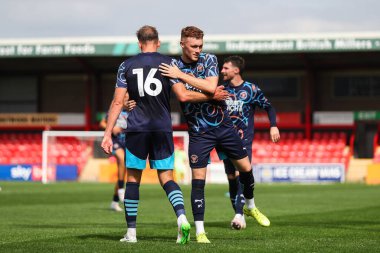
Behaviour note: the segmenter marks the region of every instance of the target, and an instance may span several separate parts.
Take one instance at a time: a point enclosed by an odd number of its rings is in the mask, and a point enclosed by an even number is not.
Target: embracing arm
[[[217,86],[219,77],[217,76],[211,76],[207,77],[204,79],[194,77],[183,72],[175,65],[171,65],[163,63],[162,63],[159,68],[160,71],[163,76],[166,76],[170,78],[183,80],[182,81],[185,83],[187,83],[196,88],[208,93],[213,94],[214,94]]]
[[[216,90],[214,94],[200,93],[201,92],[191,91],[186,89],[183,83],[177,83],[172,86],[173,91],[176,95],[177,99],[181,102],[193,102],[191,103],[202,102],[207,101],[213,99],[219,101],[225,100],[229,97],[229,93],[227,91],[223,90],[223,86],[222,86]]]
[[[205,92],[207,92],[211,94],[214,94],[218,83],[218,79],[220,78],[214,76],[212,77],[207,77],[204,79],[194,77],[185,73],[181,72],[182,73],[178,78],[194,87],[199,89]]]

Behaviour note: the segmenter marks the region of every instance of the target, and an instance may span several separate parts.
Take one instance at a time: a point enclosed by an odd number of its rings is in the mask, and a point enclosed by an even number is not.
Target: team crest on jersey
[[[196,155],[191,155],[190,157],[191,163],[197,163],[198,161],[198,156]]]
[[[204,67],[203,64],[199,64],[197,67],[197,72],[203,72],[204,71]]]
[[[244,92],[241,92],[239,96],[241,100],[242,99],[246,99],[248,95],[246,91],[242,91]]]

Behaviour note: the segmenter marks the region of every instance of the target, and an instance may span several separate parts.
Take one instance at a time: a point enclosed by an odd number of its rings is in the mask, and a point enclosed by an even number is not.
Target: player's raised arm
[[[176,66],[169,65],[164,63],[163,62],[160,66],[159,70],[160,70],[162,75],[170,78],[179,79],[183,81],[185,83],[187,83],[196,88],[208,93],[213,94],[214,94],[217,86],[219,77],[218,76],[211,76],[207,77],[204,79],[194,77],[183,72]]]
[[[213,94],[203,93],[192,91],[186,89],[183,83],[179,82],[180,83],[176,83],[172,86],[172,90],[176,95],[177,99],[181,102],[190,102],[194,103],[198,102],[202,102],[214,99],[214,100],[221,101],[226,99],[229,97],[229,93],[221,88],[215,90],[217,91]]]

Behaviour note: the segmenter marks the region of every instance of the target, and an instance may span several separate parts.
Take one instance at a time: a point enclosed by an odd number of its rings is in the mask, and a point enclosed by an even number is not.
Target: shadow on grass
[[[119,228],[120,226],[120,224],[116,224],[112,223],[106,224],[95,223],[81,224],[76,223],[74,224],[66,223],[64,224],[14,224],[11,226],[18,227],[36,229],[58,229],[77,228],[96,227]]]
[[[121,225],[124,229],[125,223],[123,222],[118,222],[116,223],[71,223],[49,224],[12,224],[13,227],[27,228],[34,229],[57,229],[78,228],[113,228],[120,229]],[[172,222],[165,222],[161,223],[155,222],[140,222],[142,223],[138,223],[139,228],[143,228],[156,227],[162,229],[176,229],[176,224]]]
[[[84,235],[80,235],[75,237],[82,240],[95,239],[97,239],[111,241],[119,241],[122,237],[122,235],[118,235],[102,234],[86,234]]]
[[[101,234],[87,234],[83,235],[80,235],[76,237],[82,240],[95,239],[97,239],[111,241],[119,241],[123,236],[124,235],[119,235]],[[148,241],[153,242],[153,241],[164,242],[162,241],[172,242],[176,240],[177,239],[172,237],[174,236],[165,235],[159,234],[161,235],[154,235],[150,236],[148,235],[144,235],[138,236],[138,240],[144,241]]]

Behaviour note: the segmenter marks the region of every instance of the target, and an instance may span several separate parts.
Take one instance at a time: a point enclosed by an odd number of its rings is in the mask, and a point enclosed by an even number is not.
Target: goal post
[[[42,183],[54,182],[58,180],[71,180],[97,182],[107,182],[108,177],[103,174],[109,174],[110,163],[115,168],[115,160],[111,158],[103,152],[100,145],[105,131],[44,131],[42,135]],[[187,157],[189,138],[187,131],[173,131],[175,150],[174,148],[175,160],[175,168],[174,173],[178,182],[184,184],[189,184],[191,181],[191,175]]]
[[[101,139],[105,133],[102,131],[43,131],[42,138],[42,183],[47,183],[50,181],[55,181],[54,176],[49,178],[50,170],[55,170],[56,165],[60,162],[56,159],[60,151],[57,145],[53,144],[57,144],[56,137],[65,137],[79,140],[85,138],[92,140],[96,138]],[[65,150],[64,147],[61,151]]]

